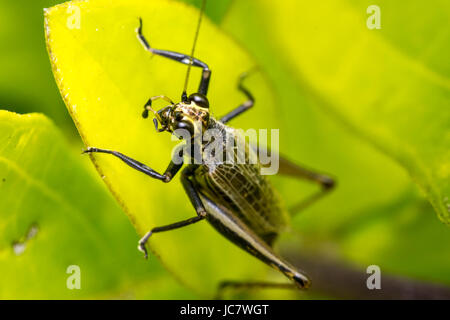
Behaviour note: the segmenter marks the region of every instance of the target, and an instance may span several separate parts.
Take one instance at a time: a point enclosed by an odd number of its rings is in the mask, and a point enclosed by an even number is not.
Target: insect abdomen
[[[266,176],[261,175],[261,167],[254,151],[243,137],[235,130],[211,119],[213,124],[213,128],[221,132],[223,139],[223,157],[222,162],[209,161],[198,168],[195,179],[200,182],[203,191],[216,201],[229,209],[231,213],[271,246],[279,233],[287,223],[288,216],[284,211],[279,197]],[[233,145],[228,144],[232,141]]]

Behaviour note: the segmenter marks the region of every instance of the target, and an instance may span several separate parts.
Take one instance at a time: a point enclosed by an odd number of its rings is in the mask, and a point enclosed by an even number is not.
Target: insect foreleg
[[[247,98],[247,101],[246,101],[221,118],[220,121],[225,124],[226,123],[253,107],[254,103],[255,100],[253,96],[247,88],[243,86],[243,82],[244,80],[248,75],[248,73],[243,73],[240,77],[238,83],[238,90],[239,90],[244,93]]]
[[[172,179],[180,169],[184,163],[175,163],[172,159],[163,175],[159,173],[142,163],[127,156],[119,152],[104,149],[94,148],[89,148],[82,153],[105,153],[113,155],[117,157],[123,161],[128,165],[133,168],[146,174],[153,178],[160,180],[164,182],[168,182],[172,180]]]
[[[146,50],[150,51],[151,53],[165,57],[187,65],[188,65],[192,62],[192,66],[199,67],[203,69],[202,75],[199,86],[198,92],[206,96],[208,89],[209,83],[211,75],[211,71],[207,64],[193,57],[192,58],[188,55],[171,51],[155,49],[151,47],[142,32],[142,20],[143,19],[139,18],[140,24],[136,31],[138,38]]]
[[[200,198],[196,189],[189,177],[192,175],[195,168],[195,166],[189,166],[183,170],[181,180],[184,188],[188,196],[196,211],[197,216],[181,221],[164,226],[154,228],[147,232],[145,236],[139,241],[138,249],[144,253],[147,259],[147,251],[145,246],[148,240],[152,234],[176,229],[190,225],[200,221],[204,219],[207,213]]]

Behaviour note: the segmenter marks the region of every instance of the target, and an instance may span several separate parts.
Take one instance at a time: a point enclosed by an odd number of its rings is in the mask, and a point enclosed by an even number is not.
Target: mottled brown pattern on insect
[[[207,128],[208,127],[209,117],[209,110],[205,108],[199,106],[192,102],[188,104],[181,102],[175,106],[173,113],[180,112],[184,115],[184,116],[186,120],[186,116],[190,120],[194,122],[201,122],[203,128]]]

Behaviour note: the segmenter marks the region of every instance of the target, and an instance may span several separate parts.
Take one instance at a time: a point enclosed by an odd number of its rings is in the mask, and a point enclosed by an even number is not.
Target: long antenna
[[[193,63],[193,58],[199,33],[201,23],[206,4],[206,0],[202,0],[202,4],[199,15],[196,31],[194,38],[193,46],[191,52],[190,59],[186,75],[183,92],[182,95],[184,101],[187,97],[187,87],[189,79],[191,67]]]

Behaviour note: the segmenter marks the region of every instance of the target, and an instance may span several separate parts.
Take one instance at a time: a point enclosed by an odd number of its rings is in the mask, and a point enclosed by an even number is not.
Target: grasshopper
[[[188,164],[181,172],[181,183],[196,213],[194,217],[166,225],[152,228],[139,242],[138,248],[147,256],[146,243],[153,234],[185,227],[206,220],[219,232],[228,239],[258,259],[279,271],[292,281],[288,284],[257,282],[250,283],[226,281],[221,284],[219,288],[256,286],[265,287],[297,287],[301,289],[309,288],[311,282],[306,274],[286,261],[273,250],[273,244],[287,223],[286,210],[282,207],[275,189],[266,176],[261,174],[261,162],[238,164],[206,162]],[[177,130],[185,130],[195,137],[197,130],[204,131],[214,129],[222,134],[223,142],[237,139],[236,130],[226,125],[232,120],[253,107],[255,100],[252,94],[243,84],[246,75],[241,76],[238,83],[238,88],[248,99],[236,108],[219,119],[215,119],[210,113],[209,102],[207,98],[208,88],[212,72],[206,63],[194,57],[194,51],[205,4],[204,0],[200,15],[191,55],[152,48],[144,36],[142,19],[139,19],[139,26],[136,31],[138,39],[146,50],[154,54],[188,65],[185,86],[181,96],[181,102],[175,103],[168,97],[162,95],[151,97],[144,106],[143,117],[147,118],[152,111],[154,124],[158,132],[166,131],[176,135]],[[302,179],[307,179],[320,185],[320,190],[302,201],[297,209],[304,208],[327,194],[335,185],[334,179],[326,175],[302,167],[280,156],[279,173]],[[117,157],[131,167],[155,179],[168,183],[173,179],[183,166],[183,161],[171,161],[163,174],[159,173],[148,166],[121,153],[116,151],[90,147],[84,153],[106,153]],[[203,69],[197,92],[187,95],[186,90],[191,66]],[[167,101],[169,105],[156,112],[152,107],[152,103],[159,98]],[[251,153],[257,153],[251,148],[245,148],[245,159],[251,158]],[[175,153],[182,158],[187,149],[183,147]],[[209,143],[202,140],[201,148],[205,149]]]

